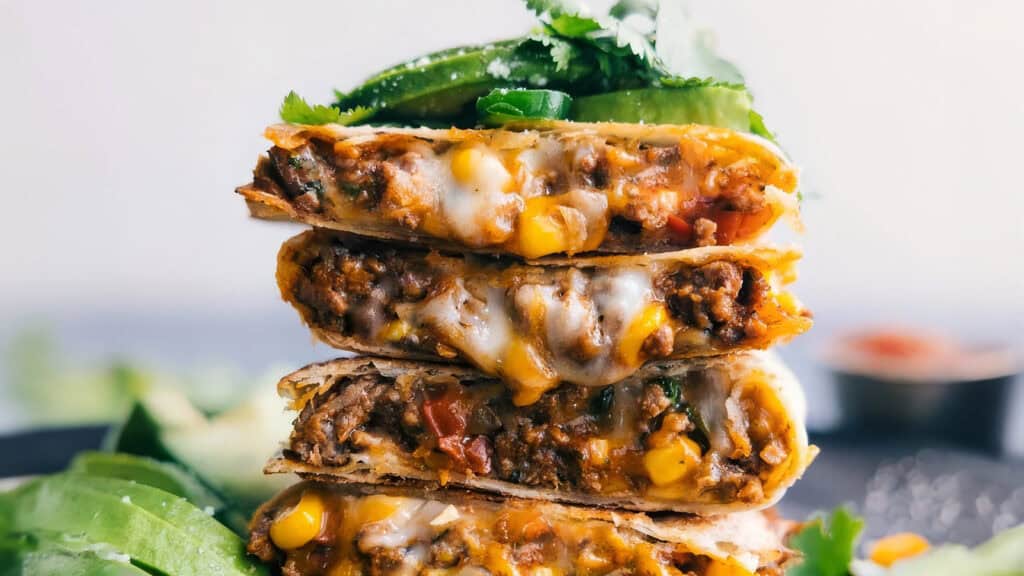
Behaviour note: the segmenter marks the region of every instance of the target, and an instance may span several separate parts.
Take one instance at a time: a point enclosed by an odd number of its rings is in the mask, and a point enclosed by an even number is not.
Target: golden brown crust
[[[532,516],[543,517],[547,524],[560,527],[558,531],[562,538],[569,537],[576,530],[593,534],[611,534],[612,540],[629,545],[665,547],[651,557],[668,560],[672,551],[708,557],[714,561],[762,574],[779,574],[793,554],[782,541],[787,524],[773,515],[759,512],[743,512],[722,516],[660,515],[655,519],[645,514],[579,507],[511,498],[494,499],[474,492],[447,489],[442,492],[425,492],[417,487],[370,485],[336,485],[329,482],[305,482],[292,487],[265,504],[256,512],[251,525],[255,528],[252,539],[266,541],[267,522],[284,506],[296,501],[303,492],[313,490],[328,497],[353,498],[355,503],[366,497],[381,495],[394,498],[424,499],[429,502],[453,506],[456,520],[510,515],[518,511],[529,511]],[[477,536],[487,541],[497,536],[488,532],[486,523],[477,527]],[[466,557],[465,562],[472,563],[480,560]],[[335,561],[347,559],[343,556]]]
[[[793,248],[780,249],[763,246],[701,247],[675,252],[636,255],[609,255],[572,258],[548,258],[540,265],[506,260],[502,263],[425,252],[411,248],[398,250],[398,259],[407,264],[421,263],[420,269],[435,277],[435,285],[443,285],[456,280],[496,286],[506,289],[526,285],[551,286],[566,282],[572,269],[594,276],[625,270],[643,271],[653,278],[720,262],[755,271],[757,275],[773,278],[770,283],[779,286],[794,280],[800,252]],[[346,236],[310,230],[286,242],[279,253],[278,282],[283,297],[293,305],[316,338],[332,346],[361,354],[416,360],[440,360],[473,363],[489,372],[491,368],[472,359],[460,342],[430,326],[417,325],[430,339],[387,341],[380,337],[357,332],[326,320],[335,318],[332,313],[314,309],[300,295],[302,288],[312,282],[325,282],[311,277],[304,261],[329,246],[349,246]],[[701,334],[708,326],[693,329],[685,341],[678,334],[660,358],[673,359],[707,357],[750,349],[762,349],[806,331],[812,323],[809,313],[790,295],[782,293],[791,306],[780,305],[782,296],[771,294],[752,304],[748,315],[755,315],[760,330],[746,330],[732,341]],[[351,253],[372,254],[384,247],[352,248]],[[438,342],[445,345],[445,356],[438,357]],[[333,272],[332,282],[337,282],[345,273]],[[685,323],[693,320],[678,319],[681,327],[690,330]],[[565,374],[560,374],[563,380],[578,381]],[[614,374],[616,379],[629,374],[621,371]],[[593,385],[611,383],[592,379]],[[540,334],[530,333],[527,338],[541,338]],[[418,300],[415,305],[419,306],[426,300]]]
[[[670,250],[712,244],[740,244],[756,240],[782,216],[797,222],[796,171],[776,147],[763,139],[709,126],[638,126],[619,124],[562,123],[540,123],[515,130],[450,130],[278,125],[266,130],[276,147],[258,163],[252,182],[236,189],[246,200],[254,217],[276,220],[291,220],[323,228],[438,248],[498,254],[514,253],[530,258],[545,254],[590,252],[627,253]],[[504,159],[516,185],[491,193],[476,189],[471,212],[464,206],[447,215],[449,194],[462,194],[448,177],[437,177],[437,170],[448,171],[448,149],[482,145]],[[537,196],[557,197],[567,234],[564,246],[537,249],[522,243],[524,203]],[[559,157],[583,154],[587,160],[557,169],[557,178],[549,167],[514,168],[516,160],[509,159],[516,151],[550,149],[551,144],[537,144],[543,138],[566,148]],[[633,156],[616,153],[606,157],[601,150],[606,142],[642,154],[651,149],[677,150],[668,159],[658,154],[639,162]],[[652,178],[650,173],[672,165],[682,166],[670,180]],[[462,220],[479,218],[496,224],[469,232]],[[634,166],[620,175],[614,166]],[[539,184],[525,173],[542,175]],[[425,157],[431,168],[419,168]]]
[[[415,486],[429,490],[452,487],[461,487],[514,497],[541,501],[564,502],[596,507],[627,509],[654,512],[667,510],[703,514],[715,514],[765,508],[777,502],[800,476],[816,455],[817,449],[809,445],[804,424],[804,398],[795,377],[772,354],[747,353],[698,360],[655,363],[642,368],[634,377],[641,381],[683,371],[722,370],[732,381],[741,382],[748,380],[762,391],[762,401],[771,403],[781,424],[779,432],[787,458],[766,471],[762,490],[756,499],[719,501],[703,499],[696,501],[668,495],[616,493],[607,494],[587,493],[569,486],[553,489],[543,486],[530,486],[493,477],[449,470],[442,475],[436,470],[425,468],[403,451],[385,449],[354,453],[344,466],[317,466],[295,460],[298,454],[272,459],[265,470],[270,473],[297,473],[305,478],[349,483]],[[339,380],[364,377],[384,379],[419,378],[441,381],[452,379],[472,385],[493,382],[493,378],[467,367],[379,358],[362,357],[312,364],[282,378],[278,385],[279,393],[290,401],[292,409],[301,412],[313,397],[327,393]]]

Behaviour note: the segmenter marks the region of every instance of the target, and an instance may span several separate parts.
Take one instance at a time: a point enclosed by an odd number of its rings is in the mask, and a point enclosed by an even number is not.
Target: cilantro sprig
[[[807,523],[799,532],[792,536],[789,543],[791,547],[802,553],[802,560],[787,571],[787,576],[848,576],[859,536],[864,526],[864,520],[845,507],[838,507],[827,517],[819,517]]]
[[[344,112],[334,106],[310,105],[294,91],[290,91],[282,103],[279,112],[282,120],[289,123],[298,124],[320,125],[331,123],[345,125],[354,124],[368,118],[372,115],[372,110],[364,107],[356,107]]]

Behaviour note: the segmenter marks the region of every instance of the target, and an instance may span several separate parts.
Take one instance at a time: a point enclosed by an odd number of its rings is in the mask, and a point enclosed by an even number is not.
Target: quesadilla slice
[[[248,551],[288,575],[304,576],[373,574],[378,575],[586,574],[730,576],[782,576],[786,562],[795,555],[782,542],[789,524],[757,511],[710,518],[669,515],[653,519],[644,514],[616,512],[518,500],[494,501],[456,491],[425,493],[419,490],[306,482],[291,487],[259,509],[251,522]]]
[[[743,244],[759,238],[780,216],[798,214],[796,171],[775,145],[759,137],[705,125],[649,126],[638,124],[548,122],[521,129],[480,130],[284,125],[270,126],[265,135],[275,144],[256,167],[253,182],[236,190],[247,200],[255,217],[294,220],[319,227],[448,249],[514,254],[531,259],[548,255],[590,252],[628,253],[676,250],[701,246]]]
[[[283,298],[293,304],[319,339],[341,349],[382,356],[469,362],[488,374],[500,375],[514,390],[516,405],[529,404],[561,382],[600,387],[628,377],[647,360],[701,356],[769,346],[807,330],[811,324],[809,313],[780,286],[792,279],[799,252],[758,247],[714,247],[642,256],[611,256],[550,262],[542,266],[408,249],[324,231],[308,231],[286,242],[280,251],[277,276]]]
[[[511,392],[498,380],[465,367],[370,358],[343,359],[307,367],[281,379],[279,391],[299,414],[281,459],[271,462],[267,471],[297,473],[356,483],[413,483],[431,487],[456,486],[516,497],[637,510],[712,513],[761,508],[773,504],[802,473],[816,451],[808,446],[804,423],[804,399],[795,378],[771,354],[751,353],[690,362],[665,362],[648,365],[627,380],[606,387],[562,386],[528,407],[515,406]]]

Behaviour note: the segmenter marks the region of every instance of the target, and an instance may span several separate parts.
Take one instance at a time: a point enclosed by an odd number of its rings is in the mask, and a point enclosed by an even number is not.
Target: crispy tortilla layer
[[[258,510],[250,526],[249,552],[291,576],[312,576],[346,574],[400,575],[415,574],[598,574],[645,575],[660,574],[780,576],[791,553],[781,542],[784,524],[759,513],[744,513],[712,519],[670,516],[653,520],[641,514],[620,514],[512,499],[498,503],[455,492],[434,492],[427,498],[415,492],[345,487],[306,482],[292,487]]]
[[[321,340],[340,348],[384,356],[466,361],[489,374],[499,375],[514,389],[516,405],[530,404],[561,382],[600,387],[627,378],[647,360],[710,355],[745,349],[762,348],[805,331],[810,325],[809,313],[790,295],[775,288],[790,279],[797,254],[764,248],[711,248],[647,256],[581,259],[569,264],[538,266],[405,249],[323,231],[308,231],[285,243],[279,255],[278,280],[283,298],[292,303]]]
[[[468,369],[454,369],[435,364],[367,359],[342,360],[307,367],[282,379],[280,388],[299,412],[284,457],[347,482],[410,481],[438,485],[448,484],[573,503],[652,511],[717,512],[759,508],[772,504],[802,472],[812,457],[803,428],[799,390],[790,373],[765,354],[745,354],[696,362],[664,362],[648,366],[629,379],[607,387],[562,386],[528,407],[515,406],[510,391],[498,380]]]
[[[338,126],[272,126],[266,134],[276,145],[259,161],[252,183],[238,189],[259,217],[292,219],[313,225],[371,236],[432,244],[441,247],[516,254],[528,258],[593,251],[623,253],[667,251],[700,246],[741,244],[756,239],[784,214],[796,215],[796,172],[772,144],[755,137],[713,127],[557,123],[530,131],[345,128]]]

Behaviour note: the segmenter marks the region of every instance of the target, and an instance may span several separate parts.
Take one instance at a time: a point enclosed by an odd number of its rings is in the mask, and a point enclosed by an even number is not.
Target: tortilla
[[[809,445],[804,425],[805,400],[794,376],[770,353],[749,353],[690,362],[665,362],[648,365],[626,381],[611,387],[611,400],[599,390],[584,398],[569,390],[551,392],[534,407],[513,407],[498,381],[467,367],[374,358],[341,359],[309,366],[281,379],[278,390],[298,413],[289,447],[266,467],[268,472],[294,472],[310,478],[331,478],[338,482],[421,486],[427,489],[454,486],[513,497],[644,511],[668,511],[713,514],[764,508],[776,503],[812,461],[817,449]],[[672,446],[696,437],[707,449],[694,461],[688,462],[685,477],[655,484],[653,473],[633,470],[630,463],[657,451],[652,446]],[[433,429],[427,410],[440,410],[472,422],[479,410],[497,414],[502,427],[484,432]],[[663,408],[657,415],[646,414],[638,407],[661,394],[644,386],[675,386],[678,406]],[[679,413],[698,416],[707,432],[694,429],[677,440],[664,431]],[[425,430],[401,434],[402,422],[392,422],[377,413],[411,411],[426,419]],[[557,436],[561,430],[570,437],[563,444],[535,444],[537,435]],[[590,460],[596,442],[620,447],[604,454],[602,463]],[[481,441],[489,462],[479,467],[468,453]],[[593,475],[597,482],[584,482],[566,470]],[[455,453],[442,435],[451,436],[460,446]],[[447,404],[438,404],[437,386],[448,396]],[[596,405],[609,416],[589,416]],[[546,457],[564,459],[541,464]],[[575,410],[569,406],[575,401],[583,408]]]
[[[451,130],[361,127],[276,125],[265,132],[275,146],[259,162],[252,182],[238,188],[255,218],[290,220],[318,227],[442,249],[517,255],[530,259],[556,254],[671,251],[712,244],[731,245],[755,242],[782,216],[798,226],[797,171],[774,144],[758,137],[709,126],[639,126],[627,124],[553,122],[500,130]]]
[[[763,247],[712,247],[646,255],[622,255],[550,260],[543,266],[404,248],[326,231],[308,231],[286,242],[279,253],[277,277],[282,297],[295,307],[316,338],[336,348],[386,357],[463,362],[504,378],[520,395],[518,402],[526,405],[562,381],[599,387],[626,378],[646,361],[708,356],[750,349],[763,349],[806,331],[811,325],[810,313],[782,287],[794,278],[798,250]]]
[[[347,569],[356,574],[386,559],[388,568],[414,574],[447,568],[449,559],[456,561],[462,573],[483,569],[491,573],[507,573],[523,560],[520,554],[536,546],[526,563],[535,568],[577,573],[596,566],[626,574],[665,573],[673,568],[700,575],[751,573],[780,576],[793,553],[782,543],[790,524],[767,514],[752,512],[713,517],[662,515],[655,519],[647,515],[512,499],[496,501],[477,494],[452,490],[428,493],[415,488],[305,482],[290,488],[257,510],[251,525],[250,552],[265,560],[289,564],[294,574],[304,574],[304,562],[314,561],[317,569]],[[309,493],[323,503],[324,517],[321,523],[334,537],[290,550],[278,550],[270,536],[270,526]],[[316,556],[308,554],[316,546]]]

